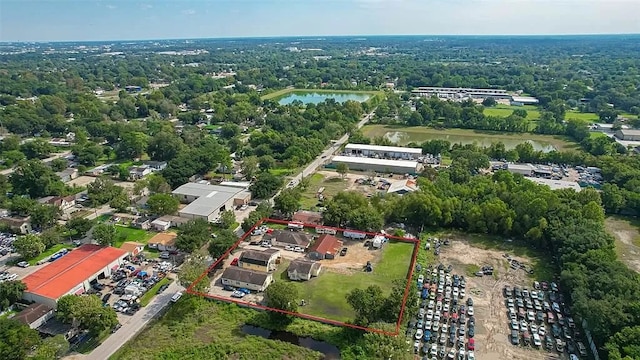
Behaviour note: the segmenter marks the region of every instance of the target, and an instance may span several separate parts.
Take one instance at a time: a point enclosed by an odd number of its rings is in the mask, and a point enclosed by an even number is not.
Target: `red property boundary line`
[[[275,312],[315,321],[331,325],[344,327],[382,334],[390,336],[395,336],[399,334],[407,300],[411,287],[413,274],[420,245],[420,240],[416,238],[407,238],[384,234],[385,237],[398,241],[410,243],[414,244],[413,252],[409,269],[406,276],[407,282],[404,292],[402,303],[398,319],[395,325],[395,331],[393,332],[351,324],[339,321],[301,313],[288,311],[225,297],[203,293],[194,290],[194,287],[201,281],[207,277],[209,273],[219,265],[253,232],[255,228],[265,223],[273,223],[286,225],[292,222],[290,221],[277,220],[268,218],[263,218],[248,231],[241,236],[231,247],[210,266],[187,288],[186,292],[192,295],[201,296],[210,299],[228,303],[234,303],[240,306]],[[351,231],[347,229],[303,223],[305,228],[314,228],[319,227],[331,229],[342,232],[343,230]],[[365,234],[369,236],[381,235],[383,234],[361,231],[357,231]]]

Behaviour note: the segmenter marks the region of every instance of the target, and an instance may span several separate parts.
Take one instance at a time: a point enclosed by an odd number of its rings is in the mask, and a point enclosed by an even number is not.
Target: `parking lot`
[[[92,287],[87,293],[96,295],[101,298],[104,304],[113,308],[117,312],[120,323],[126,322],[128,317],[136,313],[142,305],[141,300],[145,293],[151,289],[164,278],[168,276],[171,278],[170,272],[175,268],[171,263],[160,260],[152,259],[146,260],[142,257],[135,257],[113,272],[110,278],[98,279],[91,283]],[[161,290],[167,289],[168,285]]]
[[[469,360],[475,359],[475,312],[473,298],[466,293],[466,280],[464,276],[452,272],[453,267],[441,264],[436,267],[432,265],[425,269],[417,266],[415,274],[420,295],[420,305],[418,313],[410,319],[406,334],[409,339],[413,339],[413,353],[430,358]]]
[[[507,359],[528,360],[545,360],[569,358],[556,352],[549,352],[529,346],[513,346],[510,341],[511,331],[509,327],[509,319],[503,292],[505,286],[531,287],[533,280],[528,272],[519,267],[514,269],[505,258],[505,251],[481,248],[474,246],[463,236],[451,236],[451,244],[442,247],[438,261],[452,265],[452,273],[464,274],[466,281],[466,295],[473,298],[475,323],[475,358],[481,360]],[[479,277],[469,271],[470,267],[491,266],[496,270],[492,275]],[[522,256],[511,255],[511,259],[515,259],[521,264],[530,264],[531,260]]]

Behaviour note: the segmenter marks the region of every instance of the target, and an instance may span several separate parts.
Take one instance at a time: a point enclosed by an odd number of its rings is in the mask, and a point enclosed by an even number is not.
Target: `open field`
[[[484,132],[466,129],[437,129],[426,127],[409,127],[378,125],[367,125],[361,129],[364,135],[373,138],[373,137],[384,136],[401,146],[413,142],[419,143],[430,140],[437,139],[444,139],[454,143],[476,143],[481,146],[489,146],[491,143],[500,141],[505,144],[507,149],[515,148],[515,146],[526,141],[530,141],[536,150],[548,151],[553,149],[562,150],[574,148],[578,145],[569,141],[565,137],[525,133],[488,132]]]
[[[270,93],[261,97],[261,100],[266,100],[277,99],[285,96],[291,93],[326,93],[335,94],[339,93],[350,94],[366,94],[371,95],[370,99],[376,96],[384,96],[384,92],[380,91],[368,91],[346,90],[320,89],[305,89],[287,88]]]
[[[608,232],[615,237],[615,249],[619,259],[629,266],[628,267],[640,273],[640,221],[622,217],[613,216],[606,218],[605,225]]]
[[[345,258],[339,257],[334,260],[328,260],[322,261],[323,269],[319,277],[303,282],[293,282],[299,289],[300,297],[306,301],[307,305],[298,309],[302,313],[342,321],[348,321],[353,319],[355,314],[346,301],[346,295],[352,290],[358,288],[364,288],[371,285],[379,285],[387,294],[390,290],[394,280],[405,279],[408,273],[414,244],[402,242],[390,242],[385,245],[382,250],[369,250],[363,246],[361,241],[353,241]],[[282,264],[275,278],[287,281],[286,264]],[[369,273],[362,271],[366,261],[371,261],[373,266],[373,272]]]
[[[350,183],[349,179],[342,179],[338,176],[332,177],[322,173],[314,173],[309,179],[309,184],[306,189],[302,194],[301,205],[302,209],[314,209],[318,201],[317,193],[320,188],[324,188],[323,195],[326,198],[330,198],[334,196],[339,192],[347,189]]]
[[[145,231],[147,230],[138,229],[116,225],[117,233],[117,237],[115,243],[112,245],[119,248],[124,242],[131,241],[146,244],[149,239],[153,237],[156,233]]]
[[[132,340],[125,345],[110,358],[117,360],[133,359],[137,360],[152,359],[247,359],[262,358],[267,359],[309,360],[322,358],[320,353],[282,341],[269,340],[258,336],[245,335],[242,331],[242,326],[253,321],[259,322],[267,314],[229,304],[225,304],[186,294],[178,303],[171,305],[166,315],[154,322]],[[296,318],[288,327],[306,327],[309,332],[309,326],[317,326],[317,333],[332,333],[338,329],[320,324],[313,325]]]
[[[508,359],[525,360],[540,360],[561,359],[557,352],[549,352],[529,347],[511,345],[508,338],[510,333],[502,290],[505,285],[527,287],[531,288],[533,279],[525,272],[519,269],[515,270],[510,268],[503,254],[508,253],[511,257],[528,264],[534,264],[535,275],[548,276],[552,275],[544,266],[540,269],[535,269],[541,265],[541,259],[532,259],[527,256],[528,252],[516,243],[506,242],[501,243],[494,239],[455,233],[437,236],[452,238],[450,246],[443,246],[438,261],[446,265],[453,264],[453,273],[463,274],[467,282],[466,287],[467,295],[473,298],[475,311],[476,325],[475,337],[476,343],[476,358],[480,360]],[[476,268],[485,265],[490,265],[494,267],[494,275],[481,277],[468,276],[467,271],[472,268]],[[549,281],[550,277],[536,278]]]
[[[488,116],[503,117],[507,117],[511,115],[513,111],[518,109],[527,111],[527,120],[537,120],[540,116],[539,112],[535,106],[519,106],[501,105],[497,105],[494,107],[490,107],[484,109],[483,113]]]

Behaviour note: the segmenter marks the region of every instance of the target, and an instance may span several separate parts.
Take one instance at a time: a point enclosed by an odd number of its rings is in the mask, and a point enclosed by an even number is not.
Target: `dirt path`
[[[453,237],[452,245],[444,247],[439,259],[444,265],[451,264],[454,268],[453,273],[463,274],[467,280],[468,296],[473,297],[476,316],[476,358],[480,360],[514,359],[521,360],[541,360],[560,359],[559,354],[522,346],[513,346],[509,341],[510,330],[509,329],[505,301],[502,292],[505,285],[531,287],[531,280],[524,271],[511,269],[503,256],[504,252],[481,249],[471,246],[466,239]],[[489,265],[494,267],[494,275],[481,277],[470,276],[469,272],[470,265],[478,266]],[[511,257],[528,264],[528,259],[510,254]]]

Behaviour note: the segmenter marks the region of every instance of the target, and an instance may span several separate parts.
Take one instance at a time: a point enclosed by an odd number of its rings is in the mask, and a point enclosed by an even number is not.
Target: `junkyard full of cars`
[[[472,297],[466,297],[466,281],[464,277],[452,273],[452,266],[445,267],[441,264],[437,267],[428,266],[425,270],[419,264],[416,268],[417,282],[420,299],[420,305],[416,318],[410,320],[406,335],[414,341],[414,353],[422,355],[427,360],[439,359],[460,360],[475,360],[475,323],[473,301]]]
[[[525,288],[505,286],[503,290],[508,315],[510,332],[510,341],[513,345],[532,346],[536,348],[542,348],[560,353],[567,353],[571,359],[587,357],[587,350],[584,344],[579,340],[581,335],[568,307],[564,305],[563,297],[556,283],[539,282],[535,281],[532,289]]]

